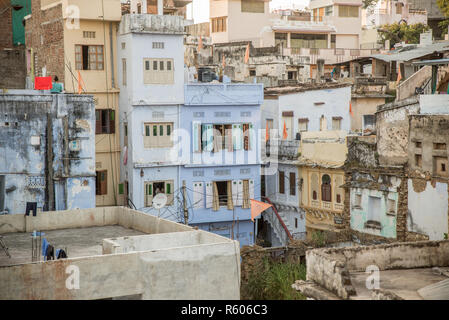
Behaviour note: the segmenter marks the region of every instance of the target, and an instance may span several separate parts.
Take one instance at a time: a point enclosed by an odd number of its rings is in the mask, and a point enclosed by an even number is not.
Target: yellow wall
[[[64,36],[65,56],[66,64],[71,65],[71,71],[67,66],[65,69],[65,90],[68,92],[78,92],[78,70],[76,70],[75,57],[75,45],[104,45],[104,70],[79,70],[84,83],[85,93],[94,95],[95,105],[96,109],[115,109],[115,134],[100,134],[96,135],[96,164],[97,170],[108,170],[108,184],[107,188],[108,194],[95,197],[97,206],[104,206],[122,204],[123,196],[118,195],[120,157],[119,130],[119,108],[118,104],[119,92],[117,80],[117,67],[116,63],[117,55],[116,33],[118,22],[103,22],[102,20],[80,20],[80,29],[69,29],[65,24]],[[83,31],[95,31],[96,38],[83,38]],[[110,23],[112,23],[112,48],[111,46]],[[112,83],[112,74],[114,74],[115,84]],[[113,60],[111,56],[111,48],[113,51]],[[111,62],[112,60],[114,64],[112,69]]]
[[[330,131],[325,131],[303,132],[301,136],[302,143],[299,149],[301,156],[300,160],[318,164],[322,164],[340,166],[344,164],[347,155],[346,132],[344,131],[340,131],[328,130]]]

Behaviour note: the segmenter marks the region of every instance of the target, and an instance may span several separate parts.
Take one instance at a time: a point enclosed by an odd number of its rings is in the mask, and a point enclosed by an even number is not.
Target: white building
[[[173,132],[179,127],[180,106],[184,103],[184,62],[183,47],[184,19],[179,16],[161,16],[145,14],[131,14],[122,17],[118,42],[118,67],[120,90],[120,130],[122,154],[121,159],[121,179],[125,186],[125,194],[135,208],[147,212],[155,211],[151,206],[152,196],[159,192],[164,192],[168,199],[168,206],[159,212],[152,212],[166,218],[173,218],[175,204],[174,194],[179,188],[178,169],[179,159],[176,146],[172,139]]]

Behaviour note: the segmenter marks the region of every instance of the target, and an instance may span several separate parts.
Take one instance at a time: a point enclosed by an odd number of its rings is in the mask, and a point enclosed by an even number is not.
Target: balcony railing
[[[360,57],[368,57],[375,53],[379,53],[379,50],[375,49],[360,49],[330,48],[284,48],[283,51],[285,55],[292,55],[305,56],[310,57],[310,64],[316,64],[316,59],[324,59],[326,64],[333,64],[348,61]]]

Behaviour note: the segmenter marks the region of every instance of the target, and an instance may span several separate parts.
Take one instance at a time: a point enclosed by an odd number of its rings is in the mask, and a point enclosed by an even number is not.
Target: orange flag
[[[81,94],[83,89],[82,86],[83,84],[84,86],[84,83],[81,77],[80,71],[78,69],[78,94]]]
[[[265,141],[268,141],[269,139],[269,130],[270,130],[268,126],[268,119],[266,122],[266,132]]]
[[[249,59],[250,49],[250,44],[248,43],[245,54],[245,58],[244,62],[247,63],[248,63]]]
[[[251,219],[254,223],[254,218],[258,216],[264,211],[272,206],[271,204],[266,203],[255,200],[254,199],[250,199],[251,205]]]
[[[354,116],[352,109],[352,104],[350,101],[350,106],[349,111],[352,117],[353,116]]]
[[[283,134],[283,140],[286,140],[288,136],[286,125],[285,119],[284,121]]]
[[[397,82],[396,80],[397,84],[398,84],[402,78],[401,70],[400,65],[399,63],[398,71]]]
[[[203,47],[202,37],[200,36],[198,44],[198,51],[199,51],[204,48]]]

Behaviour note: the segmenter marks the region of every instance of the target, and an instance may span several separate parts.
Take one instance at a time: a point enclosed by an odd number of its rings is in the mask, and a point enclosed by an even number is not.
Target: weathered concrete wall
[[[238,243],[224,239],[223,243],[163,249],[123,254],[116,254],[59,260],[21,265],[0,267],[0,281],[2,285],[0,292],[0,298],[8,300],[15,299],[99,299],[141,294],[143,299],[240,299],[239,288],[240,264],[238,257],[239,252]],[[66,289],[66,281],[70,274],[66,272],[68,266],[75,266],[79,268],[79,289]]]
[[[49,261],[0,267],[0,299],[100,299],[142,294],[142,299],[240,299],[240,256],[239,243],[204,231],[197,231],[188,226],[175,223],[123,207],[107,207],[85,210],[75,210],[40,213],[37,217],[25,217],[21,215],[0,215],[0,234],[12,232],[30,232],[34,230],[51,230],[120,224],[125,227],[148,233],[164,233],[104,241],[104,253],[112,253],[114,242],[121,242],[127,245],[128,253],[112,254]],[[73,272],[69,267],[77,267],[79,271],[79,289],[68,289],[66,284]]]
[[[415,232],[428,235],[430,240],[440,240],[444,239],[444,233],[448,234],[448,183],[426,181],[423,179],[408,179],[408,204],[407,227],[409,231]]]
[[[3,128],[0,134],[0,175],[6,175],[6,186],[0,195],[6,198],[4,210],[10,213],[25,213],[26,201],[37,202],[38,208],[50,210],[60,210],[76,208],[91,208],[95,206],[95,155],[94,108],[92,96],[85,96],[46,94],[28,90],[15,90],[0,96],[0,124]]]
[[[370,246],[360,246],[332,249],[320,249],[310,250],[306,252],[307,269],[307,280],[311,280],[328,290],[336,294],[341,298],[346,299],[355,293],[350,280],[348,271],[357,271],[364,272],[368,266],[373,265],[377,266],[379,270],[400,269],[432,267],[437,266],[449,266],[449,241],[422,241],[420,242],[408,242]]]
[[[377,151],[379,155],[379,163],[382,165],[400,165],[406,163],[408,159],[408,140],[409,126],[408,115],[418,113],[419,105],[417,98],[410,98],[396,103],[391,103],[379,106],[376,114],[377,144]]]

